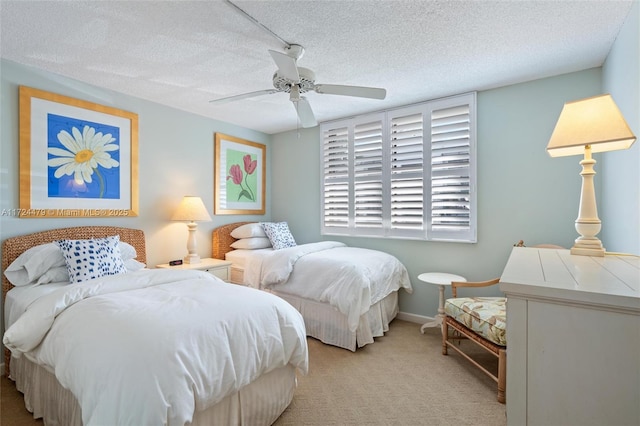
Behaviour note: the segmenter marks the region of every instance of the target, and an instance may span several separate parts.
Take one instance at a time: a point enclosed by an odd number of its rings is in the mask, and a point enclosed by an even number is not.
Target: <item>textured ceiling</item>
[[[313,93],[306,95],[319,122],[470,91],[486,89],[601,66],[631,7],[633,1],[446,1],[371,1],[236,1],[236,5],[287,42],[301,44],[307,50],[297,64],[315,71],[317,83],[386,87],[388,96],[383,101]],[[190,112],[272,134],[299,126],[293,105],[284,92],[218,105],[208,103],[211,99],[272,88],[272,76],[276,68],[267,50],[283,51],[283,44],[222,1],[0,1],[1,35],[0,53],[3,58]]]

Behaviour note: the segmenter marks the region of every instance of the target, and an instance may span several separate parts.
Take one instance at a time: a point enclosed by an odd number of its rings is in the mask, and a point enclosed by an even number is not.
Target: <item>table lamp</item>
[[[592,153],[628,149],[636,139],[617,106],[609,94],[584,99],[565,103],[546,149],[549,155],[553,157],[576,155],[584,155],[584,159],[580,163],[582,167],[582,185],[578,217],[575,222],[575,227],[579,235],[571,249],[571,254],[591,256],[604,256],[605,252],[601,242],[596,236],[601,228],[601,222],[598,218],[594,186],[594,166],[596,162],[592,157]]]
[[[201,262],[200,258],[197,252],[196,235],[197,221],[211,221],[212,219],[207,210],[201,198],[196,196],[185,196],[171,218],[172,220],[183,221],[189,221],[188,225],[189,234],[187,242],[187,247],[188,253],[184,260],[185,263],[193,264]]]

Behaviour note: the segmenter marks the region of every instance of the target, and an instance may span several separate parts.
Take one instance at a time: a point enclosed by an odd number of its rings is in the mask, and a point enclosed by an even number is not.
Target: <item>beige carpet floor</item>
[[[496,401],[496,384],[468,362],[456,354],[442,356],[439,329],[427,329],[424,335],[420,333],[420,325],[395,319],[387,334],[354,353],[324,344],[309,338],[310,373],[298,378],[298,387],[292,403],[276,422],[275,426],[294,425],[454,425],[498,426],[506,425],[505,405]],[[3,377],[1,381],[1,426],[41,425],[42,421],[35,421],[24,407],[22,396],[8,379]],[[478,354],[486,365],[495,368],[495,363],[490,355]]]

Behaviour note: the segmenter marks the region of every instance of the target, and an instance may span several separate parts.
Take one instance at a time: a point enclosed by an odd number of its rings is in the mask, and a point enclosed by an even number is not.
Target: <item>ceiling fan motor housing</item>
[[[305,93],[314,90],[315,84],[315,74],[311,70],[301,67],[297,67],[300,79],[299,82],[297,82],[282,76],[276,71],[273,77],[273,86],[279,91],[290,93],[292,85],[298,85],[300,93]]]

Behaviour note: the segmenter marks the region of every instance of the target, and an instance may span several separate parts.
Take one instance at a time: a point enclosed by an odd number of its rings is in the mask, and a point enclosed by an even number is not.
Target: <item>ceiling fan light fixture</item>
[[[298,85],[297,84],[293,84],[290,88],[290,101],[295,102],[301,101],[300,100],[300,90]]]

